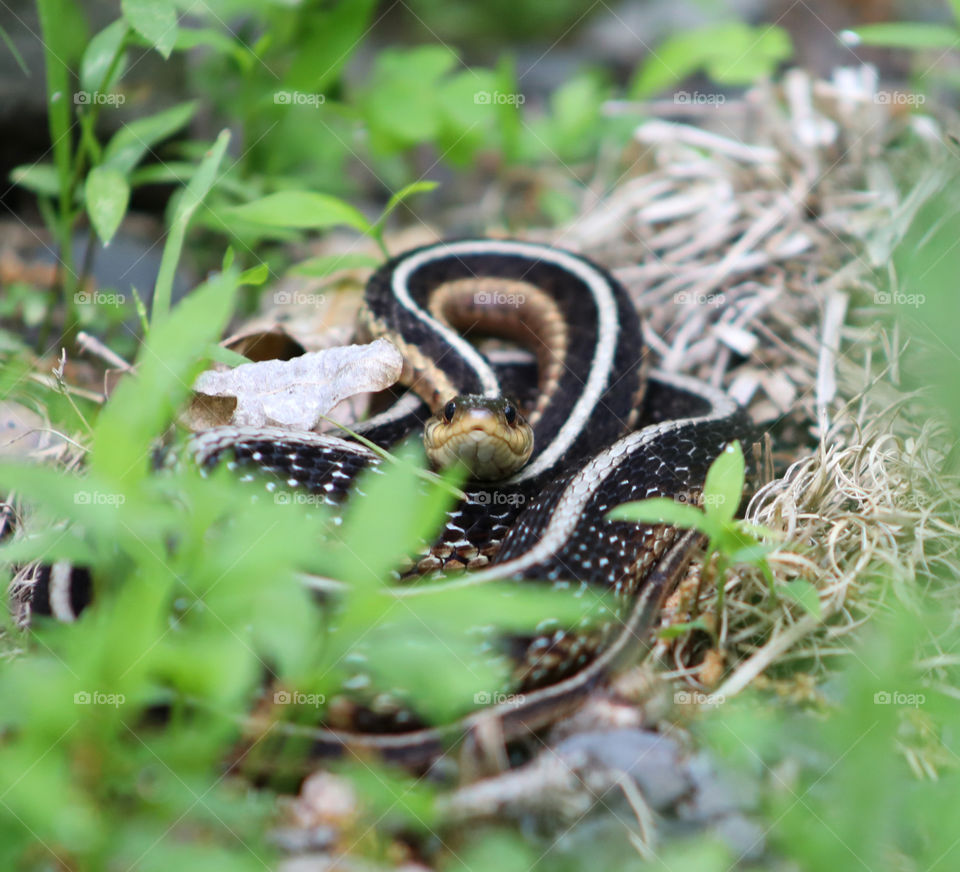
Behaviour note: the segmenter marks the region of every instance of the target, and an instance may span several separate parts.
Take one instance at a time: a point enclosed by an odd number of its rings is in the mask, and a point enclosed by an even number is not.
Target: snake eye
[[[445,406],[443,410],[443,417],[447,423],[452,423],[452,421],[456,411],[456,405],[455,401],[451,400]]]
[[[506,422],[511,426],[515,424],[517,419],[517,411],[516,407],[509,403],[504,406],[503,412]]]

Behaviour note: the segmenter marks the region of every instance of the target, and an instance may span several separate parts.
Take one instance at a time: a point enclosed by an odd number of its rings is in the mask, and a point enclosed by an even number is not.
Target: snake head
[[[461,395],[448,400],[435,415],[427,421],[424,431],[424,443],[428,457],[435,466],[444,468],[459,462],[467,468],[471,477],[476,480],[491,481],[506,478],[522,467],[531,455],[534,442],[532,429],[523,417],[515,403],[505,398],[494,398],[476,395]]]

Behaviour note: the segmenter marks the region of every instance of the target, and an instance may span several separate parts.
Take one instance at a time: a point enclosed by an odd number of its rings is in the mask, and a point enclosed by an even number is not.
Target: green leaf
[[[374,224],[376,228],[382,227],[389,215],[395,210],[398,205],[411,196],[417,193],[431,191],[438,187],[438,182],[423,180],[409,184],[393,195],[388,202],[383,212]]]
[[[919,49],[928,48],[937,49],[950,48],[960,44],[960,33],[957,29],[938,24],[926,24],[910,22],[891,22],[863,26],[853,31],[861,43],[867,45]]]
[[[239,218],[266,226],[302,229],[317,229],[341,225],[351,226],[364,233],[368,233],[372,227],[359,210],[339,199],[329,195],[303,191],[282,191],[233,208],[228,211]]]
[[[269,266],[264,262],[243,271],[238,278],[238,284],[241,286],[258,286],[263,284],[268,278],[270,273]]]
[[[202,367],[202,350],[217,340],[231,313],[237,286],[235,274],[219,274],[189,295],[169,317],[153,324],[139,353],[136,377],[122,380],[101,414],[96,425],[90,462],[92,471],[108,481],[144,477],[148,472],[151,441],[189,392],[196,372]],[[141,401],[144,396],[152,398],[148,405]]]
[[[774,73],[777,65],[791,56],[793,47],[788,33],[780,27],[760,26],[754,27],[735,21],[710,26],[677,34],[660,44],[638,71],[630,88],[630,94],[637,99],[648,98],[682,81],[702,68],[718,83],[733,85],[750,85],[756,78]]]
[[[16,44],[9,35],[6,29],[0,26],[0,37],[19,67],[26,77],[30,77],[30,71],[25,62],[21,53]]]
[[[288,270],[288,274],[318,278],[324,277],[340,270],[363,268],[372,268],[380,265],[380,260],[372,255],[344,253],[320,256],[308,259],[294,265]]]
[[[105,148],[102,164],[127,173],[136,166],[151,147],[170,136],[189,122],[197,108],[197,101],[189,101],[127,124],[115,134]]]
[[[91,170],[87,177],[84,192],[87,210],[93,225],[102,243],[106,245],[110,242],[125,215],[129,200],[130,188],[123,174],[115,169],[98,167]]]
[[[709,516],[699,509],[686,503],[681,503],[668,498],[653,498],[621,504],[606,515],[611,520],[621,520],[657,524],[668,524],[688,529],[696,529],[712,537],[719,535],[722,529],[717,520]]]
[[[56,57],[58,63],[67,69],[80,59],[88,41],[89,29],[82,4],[73,0],[39,0],[37,5],[43,31],[43,40],[45,52]],[[69,93],[64,90],[63,95],[65,103],[69,100]]]
[[[59,177],[56,169],[52,164],[39,163],[30,165],[21,165],[11,170],[10,178],[13,183],[39,194],[53,197],[59,194]]]
[[[198,167],[178,203],[164,247],[152,303],[152,319],[154,323],[168,314],[176,266],[180,257],[187,228],[194,213],[215,183],[216,175],[230,139],[230,130],[223,130]]]
[[[816,587],[808,581],[802,579],[798,579],[788,583],[780,588],[788,598],[800,605],[807,613],[816,617],[821,617],[821,605],[819,595]]]
[[[743,491],[745,466],[743,454],[738,441],[727,445],[718,458],[712,463],[706,475],[703,498],[704,508],[707,515],[716,519],[722,523],[733,519],[741,502]]]
[[[126,22],[122,19],[118,19],[95,35],[87,45],[81,61],[79,80],[81,90],[91,93],[109,90],[114,82],[122,73],[123,64],[117,63],[108,81],[106,77],[117,54],[123,45],[129,31]]]
[[[132,28],[145,38],[165,59],[169,58],[177,38],[178,20],[175,6],[167,0],[120,0],[124,17]]]
[[[683,635],[695,629],[699,629],[709,633],[710,631],[702,617],[699,617],[694,620],[671,625],[661,629],[658,634],[661,639],[673,639]]]

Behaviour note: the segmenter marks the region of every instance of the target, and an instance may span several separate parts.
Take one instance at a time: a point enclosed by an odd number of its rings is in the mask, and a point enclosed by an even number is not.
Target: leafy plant
[[[736,519],[745,484],[745,463],[740,443],[735,441],[727,446],[709,468],[705,481],[702,499],[703,509],[667,498],[655,498],[626,503],[607,513],[611,519],[674,525],[680,528],[697,530],[707,537],[704,565],[716,580],[718,613],[722,613],[727,572],[731,566],[740,563],[753,565],[760,569],[769,583],[772,597],[777,597],[773,576],[765,557],[772,547],[759,540],[758,534],[770,536],[772,532]],[[819,615],[819,598],[811,583],[796,579],[781,589],[811,614]]]
[[[752,26],[735,21],[722,23],[676,34],[661,44],[639,68],[630,87],[633,98],[646,98],[677,84],[698,71],[703,71],[713,81],[721,85],[740,86],[751,84],[759,78],[772,75],[780,64],[791,57],[794,48],[786,29],[773,25]]]

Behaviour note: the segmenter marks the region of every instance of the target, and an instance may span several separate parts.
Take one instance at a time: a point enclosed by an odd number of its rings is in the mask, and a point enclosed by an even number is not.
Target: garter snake
[[[467,239],[434,244],[399,255],[378,269],[367,283],[363,329],[368,336],[390,338],[405,357],[403,380],[415,392],[358,428],[369,440],[389,447],[435,412],[434,423],[454,424],[457,402],[475,409],[489,403],[500,417],[525,416],[534,436],[526,461],[502,480],[471,482],[466,499],[449,512],[441,534],[417,565],[418,572],[466,567],[468,584],[501,579],[612,591],[625,606],[598,640],[551,627],[524,639],[516,655],[515,684],[519,694],[443,728],[428,727],[407,712],[358,710],[343,722],[315,728],[281,724],[281,731],[308,737],[320,754],[370,750],[407,763],[426,762],[456,738],[473,741],[492,724],[505,741],[541,727],[578,704],[626,651],[643,644],[663,600],[695,551],[699,536],[676,528],[608,520],[605,514],[619,503],[658,495],[697,501],[708,466],[730,440],[751,441],[752,428],[746,414],[723,393],[693,379],[650,370],[638,315],[625,290],[608,272],[583,257],[545,245],[507,240]],[[357,473],[380,462],[374,453],[355,441],[330,435],[261,428],[219,427],[194,437],[193,450],[200,463],[210,466],[225,457],[236,469],[254,468],[338,504],[349,494]],[[536,390],[514,383],[510,390],[527,398],[505,400],[509,367],[495,365],[469,340],[486,333],[516,341],[536,358]]]

